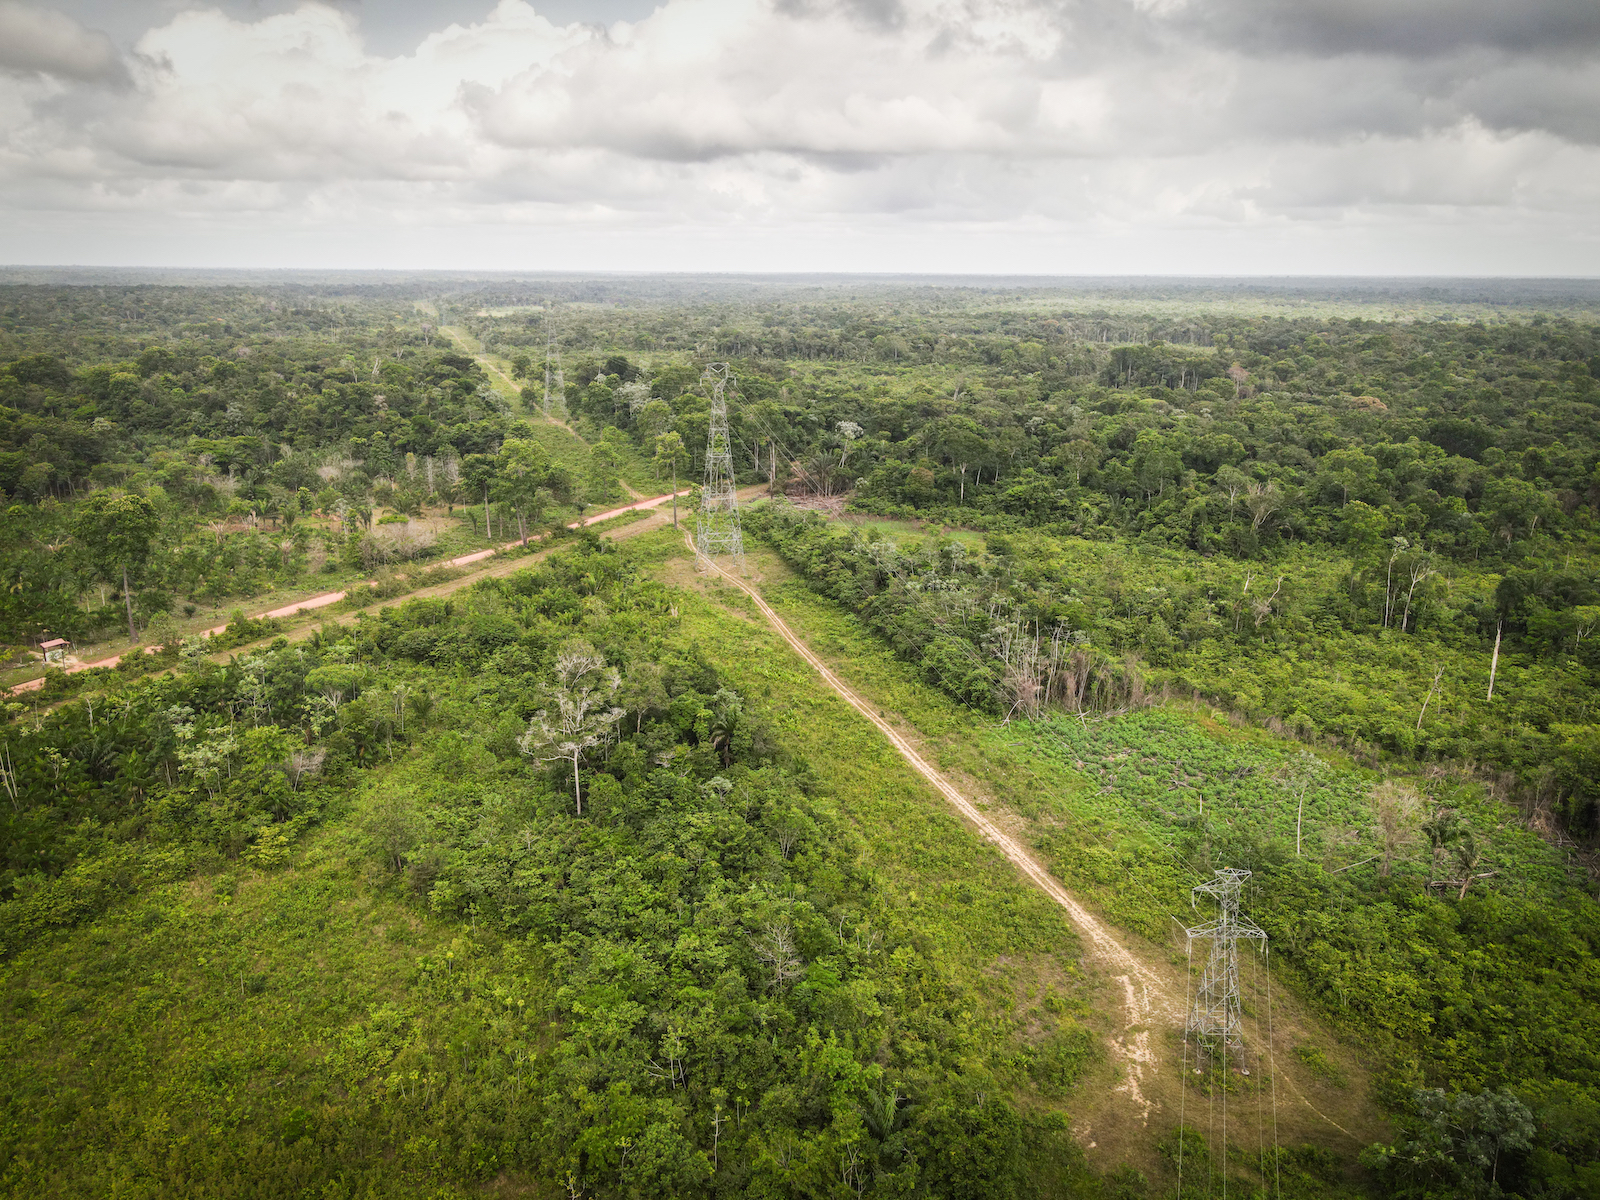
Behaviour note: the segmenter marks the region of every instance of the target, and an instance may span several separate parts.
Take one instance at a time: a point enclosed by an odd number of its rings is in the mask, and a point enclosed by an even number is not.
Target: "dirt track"
[[[487,372],[499,378],[504,384],[504,391],[509,393],[516,403],[521,403],[521,387],[486,354],[473,350],[464,333],[456,327],[441,327],[440,332],[456,343],[465,352],[473,356]],[[548,423],[563,429],[575,437],[580,437],[568,423],[552,415],[543,413],[524,404],[524,408],[531,414]]]
[[[1117,1090],[1125,1092],[1145,1120],[1153,1106],[1140,1087],[1147,1070],[1155,1069],[1159,1060],[1151,1044],[1150,1025],[1157,1023],[1177,1027],[1185,1020],[1184,1006],[1176,994],[1174,974],[1146,963],[1116,939],[1103,924],[1085,909],[1025,848],[992,821],[929,762],[869,704],[851,689],[799,638],[753,587],[715,562],[699,560],[750,597],[772,627],[806,663],[810,665],[835,692],[878,729],[902,757],[1029,880],[1059,904],[1089,944],[1093,953],[1124,991],[1124,1035],[1112,1047],[1124,1065],[1126,1077]],[[693,554],[693,540],[686,532],[684,540]]]
[[[658,508],[672,500],[672,493],[660,496],[643,498],[629,504],[595,514],[580,521],[569,523],[568,528],[577,528],[602,522],[631,511],[646,511]],[[341,591],[322,594],[260,614],[255,619],[282,618],[328,606],[345,598],[346,593]],[[510,542],[501,547],[493,547],[453,558],[443,565],[456,567],[470,565],[492,558],[501,550],[510,550],[521,546],[521,542]],[[65,669],[68,674],[96,668],[113,668],[130,651],[91,662],[72,661]],[[45,679],[41,677],[14,686],[8,691],[15,695],[42,688]],[[227,626],[219,626],[202,632],[197,636],[206,637],[223,632]],[[457,587],[476,581],[479,575],[455,582]],[[415,595],[443,594],[436,589],[424,589]],[[141,647],[144,653],[155,653],[161,646]],[[680,497],[691,494],[688,488],[677,493]],[[534,536],[530,541],[542,540]]]

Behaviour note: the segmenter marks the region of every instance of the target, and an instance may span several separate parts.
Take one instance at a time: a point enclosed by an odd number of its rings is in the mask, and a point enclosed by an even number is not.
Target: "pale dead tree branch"
[[[1417,721],[1416,730],[1420,732],[1421,725],[1429,704],[1439,688],[1445,668],[1440,663],[1436,667],[1429,690],[1421,707]]]
[[[754,943],[757,959],[772,971],[771,989],[778,990],[800,977],[803,966],[790,922],[786,919],[779,919],[769,923],[765,928],[763,937]]]
[[[804,834],[804,827],[795,814],[787,812],[774,821],[772,827],[782,857],[786,860],[790,859]]]
[[[1257,483],[1250,484],[1247,490],[1246,507],[1252,517],[1252,529],[1257,532],[1268,519],[1280,509],[1284,500],[1283,494],[1274,482],[1269,481],[1265,484]]]
[[[1304,806],[1308,793],[1317,785],[1322,765],[1316,756],[1307,751],[1301,751],[1295,760],[1285,765],[1282,774],[1288,790],[1297,797],[1296,838],[1296,858],[1301,857]]]
[[[294,752],[288,760],[286,771],[291,781],[291,790],[297,790],[302,780],[308,776],[313,776],[319,773],[328,752],[323,748],[319,747],[308,750]]]
[[[659,1062],[652,1056],[646,1056],[646,1073],[655,1078],[666,1080],[675,1089],[686,1084],[686,1073],[684,1057],[687,1044],[680,1031],[674,1028],[669,1028],[667,1036],[663,1039],[660,1050],[666,1062]]]
[[[1388,877],[1395,861],[1419,840],[1424,808],[1423,799],[1413,787],[1394,781],[1386,781],[1376,786],[1371,795],[1372,810],[1380,845],[1380,875]]]
[[[1420,555],[1412,563],[1409,569],[1410,585],[1407,592],[1403,613],[1401,628],[1402,634],[1406,631],[1415,593],[1419,585],[1434,573],[1431,567],[1431,559],[1425,555]]]
[[[0,781],[16,812],[21,812],[20,795],[16,773],[9,746],[0,746]]]
[[[1498,658],[1501,642],[1503,621],[1497,621],[1496,637],[1492,654],[1486,701],[1492,701],[1493,690],[1497,671]]]
[[[536,711],[527,730],[518,741],[521,753],[540,762],[571,761],[576,810],[581,817],[580,762],[584,752],[609,743],[626,710],[611,703],[620,687],[620,677],[588,642],[572,642],[557,655],[555,684],[546,691],[555,708]]]
[[[1255,628],[1259,629],[1262,624],[1273,613],[1272,602],[1281,592],[1283,577],[1279,577],[1274,592],[1264,599],[1255,601],[1252,606]]]

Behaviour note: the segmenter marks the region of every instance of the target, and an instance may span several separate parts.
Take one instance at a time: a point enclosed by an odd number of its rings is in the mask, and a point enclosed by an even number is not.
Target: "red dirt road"
[[[346,597],[345,591],[327,593],[259,614],[254,619],[282,618],[334,604]],[[674,494],[668,493],[602,512],[568,524],[569,529],[598,523],[631,511],[652,509],[672,500]],[[521,542],[510,542],[501,547],[493,547],[451,559],[447,565],[454,567],[469,565],[491,557],[503,549],[512,549],[520,546]],[[71,661],[64,669],[70,674],[94,668],[114,668],[125,655],[116,655],[92,662]],[[45,680],[41,677],[11,687],[10,694],[20,694],[41,688]],[[201,632],[199,636],[208,637],[223,632],[227,626],[218,626]],[[155,653],[161,646],[143,647],[143,653]],[[682,489],[676,495],[685,496],[690,494],[690,489]]]

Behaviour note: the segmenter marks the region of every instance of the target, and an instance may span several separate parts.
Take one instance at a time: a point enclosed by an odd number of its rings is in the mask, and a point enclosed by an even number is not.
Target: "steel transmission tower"
[[[1248,919],[1238,915],[1240,891],[1252,872],[1240,869],[1216,870],[1214,879],[1191,888],[1191,906],[1195,905],[1196,896],[1201,893],[1214,897],[1219,905],[1219,915],[1214,921],[1184,930],[1191,941],[1209,940],[1210,948],[1199,987],[1188,1015],[1186,1033],[1218,1038],[1225,1047],[1242,1047],[1242,1025],[1237,957],[1238,941],[1244,939],[1266,945],[1266,933]]]
[[[712,363],[706,369],[701,380],[708,384],[711,397],[710,423],[701,506],[697,519],[696,548],[698,554],[707,559],[719,554],[731,554],[742,566],[743,554],[742,532],[737,504],[726,399],[726,392],[733,380],[726,363]]]
[[[551,311],[554,305],[552,300],[545,312],[545,323],[547,334],[547,348],[545,368],[543,407],[543,415],[547,418],[551,418],[552,408],[552,382],[557,393],[564,392],[564,380],[560,360],[560,351],[554,337],[554,331],[551,320]]]

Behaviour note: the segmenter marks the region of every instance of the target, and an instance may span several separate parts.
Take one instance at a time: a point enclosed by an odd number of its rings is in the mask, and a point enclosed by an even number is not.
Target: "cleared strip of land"
[[[1155,1021],[1175,1026],[1184,1022],[1184,1005],[1178,1000],[1171,971],[1158,970],[1124,946],[1054,878],[1022,845],[1000,828],[933,766],[869,704],[850,688],[796,635],[756,589],[712,560],[702,558],[698,561],[748,595],[768,622],[801,659],[814,669],[834,692],[879,730],[900,755],[1031,882],[1062,907],[1092,947],[1094,953],[1125,988],[1125,1039],[1115,1047],[1128,1072],[1123,1089],[1146,1118],[1152,1106],[1139,1086],[1146,1070],[1159,1064],[1146,1027]],[[685,532],[685,542],[694,553],[693,538]]]
[[[568,524],[568,528],[575,529],[599,523],[633,511],[653,510],[673,499],[673,493],[667,493],[608,510]],[[255,619],[283,618],[330,605],[344,599],[348,593],[341,591],[322,594],[256,615]],[[467,566],[490,558],[503,551],[521,547],[523,543],[518,541],[456,557],[443,564],[452,567]],[[113,668],[129,653],[136,652],[132,650],[91,662],[69,661],[63,669],[70,674],[94,668]],[[13,686],[9,693],[15,695],[42,688],[44,676]],[[227,627],[223,625],[202,631],[199,636],[206,637],[222,633]],[[143,653],[155,653],[161,646],[143,647]],[[682,489],[676,494],[680,497],[690,495],[690,489]],[[541,538],[536,536],[528,540],[535,541]]]

